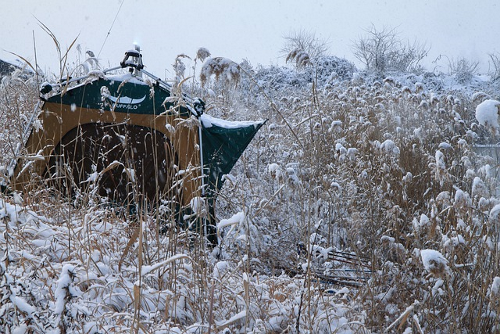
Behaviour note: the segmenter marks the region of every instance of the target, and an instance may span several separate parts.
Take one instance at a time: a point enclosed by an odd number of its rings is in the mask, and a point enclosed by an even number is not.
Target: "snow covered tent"
[[[229,122],[206,115],[204,102],[186,95],[175,96],[170,85],[144,70],[140,50],[130,50],[125,53],[125,57],[120,66],[103,71],[94,71],[83,77],[69,80],[57,85],[43,84],[41,91],[41,101],[27,129],[28,136],[24,153],[17,156],[12,167],[11,188],[21,191],[28,189],[33,177],[43,177],[52,185],[73,198],[90,191],[94,191],[120,205],[165,205],[181,219],[187,213],[191,213],[199,198],[205,198],[209,204],[209,216],[213,217],[216,194],[223,184],[223,175],[229,172],[264,122]],[[129,70],[123,74],[112,74],[123,68]]]

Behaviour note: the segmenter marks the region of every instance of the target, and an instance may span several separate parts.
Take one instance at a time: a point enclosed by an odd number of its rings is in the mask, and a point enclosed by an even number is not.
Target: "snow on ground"
[[[180,245],[184,242],[181,237],[171,240],[166,236],[155,242],[155,224],[152,220],[144,223],[139,239],[148,245],[146,249],[153,257],[146,256],[142,261],[137,259],[137,244],[127,252],[127,245],[131,238],[126,222],[106,221],[107,210],[90,210],[82,214],[81,220],[53,222],[2,199],[0,209],[8,225],[0,225],[1,256],[3,260],[0,265],[2,296],[1,315],[9,321],[0,321],[0,328],[8,328],[13,334],[29,331],[45,333],[76,332],[96,333],[129,331],[141,322],[147,333],[195,333],[206,330],[211,322],[215,332],[223,333],[225,328],[242,328],[280,331],[293,324],[297,304],[292,296],[300,297],[304,280],[281,275],[272,278],[239,270],[246,259],[218,261],[214,258],[194,258],[195,254],[179,247],[176,254],[169,244],[175,241]],[[325,295],[317,307],[319,312],[315,326],[332,330],[346,323],[347,305],[340,295]],[[240,222],[245,217],[240,213],[231,219],[221,221],[219,228]],[[62,206],[56,209],[62,212],[71,208]],[[214,268],[212,274],[206,271],[207,265]],[[308,293],[316,293],[316,288],[311,287]],[[199,302],[207,298],[211,305]],[[206,316],[213,311],[212,318]]]

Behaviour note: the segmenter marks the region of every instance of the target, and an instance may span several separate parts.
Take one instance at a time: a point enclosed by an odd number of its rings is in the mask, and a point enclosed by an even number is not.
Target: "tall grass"
[[[253,218],[263,235],[261,246],[265,255],[266,269],[287,267],[287,272],[297,273],[297,265],[308,259],[294,260],[296,242],[312,243],[326,247],[332,246],[370,257],[372,268],[371,278],[355,297],[362,306],[366,316],[364,324],[371,330],[382,331],[401,315],[406,315],[396,325],[402,330],[408,326],[415,331],[494,331],[498,328],[490,292],[497,274],[498,256],[498,236],[491,211],[496,204],[496,163],[476,154],[474,147],[483,130],[476,127],[474,117],[475,106],[479,103],[467,92],[432,92],[415,78],[411,85],[389,78],[382,81],[361,76],[352,81],[338,81],[316,90],[314,81],[310,90],[266,91],[292,128],[294,133],[271,108],[257,102],[260,98],[243,92],[234,100],[257,104],[250,116],[241,110],[235,117],[269,116],[268,127],[261,132],[254,151],[248,153],[236,173],[236,187],[223,189],[231,194],[227,198],[246,198],[245,207],[257,215]],[[447,270],[438,274],[428,272],[423,268],[420,250],[433,249],[442,252],[449,262]],[[478,195],[473,188],[476,176],[485,182],[487,190]],[[231,210],[235,203],[222,195],[221,209]],[[244,107],[235,101],[229,108],[236,110]],[[235,190],[241,195],[232,195]]]
[[[496,178],[497,161],[475,154],[474,145],[482,133],[475,127],[473,111],[480,101],[460,92],[433,92],[416,78],[377,80],[359,73],[351,81],[333,77],[326,85],[314,78],[310,85],[275,89],[259,81],[259,71],[244,63],[237,67],[224,60],[239,84],[210,81],[211,71],[205,71],[204,87],[192,88],[204,96],[212,115],[238,120],[269,119],[226,180],[217,202],[217,217],[228,219],[227,227],[218,229],[219,245],[209,248],[200,230],[180,228],[166,206],[147,207],[133,215],[109,204],[95,192],[84,193],[78,202],[67,200],[41,179],[33,178],[33,190],[22,197],[0,195],[1,282],[0,330],[40,333],[51,331],[87,333],[115,332],[154,333],[214,333],[245,332],[256,333],[405,332],[495,332],[500,328],[498,299],[499,245]],[[0,111],[19,128],[2,127],[1,148],[7,157],[21,140],[19,134],[37,95],[29,82],[12,77],[2,81]],[[431,271],[423,265],[421,250],[437,250],[449,261]],[[341,279],[350,285],[336,284]],[[349,254],[348,262],[340,255]]]

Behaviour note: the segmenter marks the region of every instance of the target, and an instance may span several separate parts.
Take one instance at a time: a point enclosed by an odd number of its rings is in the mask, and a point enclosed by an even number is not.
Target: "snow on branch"
[[[224,83],[231,84],[237,86],[240,80],[241,74],[241,70],[240,65],[229,59],[222,57],[217,57],[213,58],[207,58],[201,69],[200,78],[202,85],[205,85],[213,75],[216,81],[221,81]]]

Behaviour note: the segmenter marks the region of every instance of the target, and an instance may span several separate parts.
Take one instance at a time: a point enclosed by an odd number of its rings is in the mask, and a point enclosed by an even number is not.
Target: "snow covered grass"
[[[0,141],[3,145],[0,145],[0,166],[5,169],[9,168],[10,159],[14,154],[23,147],[19,144],[26,140],[24,130],[26,125],[37,102],[38,97],[35,79],[31,76],[26,79],[26,74],[21,69],[17,69],[12,75],[1,78],[0,87],[1,96],[0,111],[0,117],[3,125],[0,129]],[[0,170],[0,178],[9,171],[5,170]]]
[[[488,290],[492,285],[500,258],[498,253],[499,237],[494,207],[498,201],[497,161],[493,157],[477,155],[475,145],[494,141],[480,117],[475,117],[476,108],[496,87],[493,82],[479,87],[461,86],[442,76],[442,84],[436,85],[434,74],[411,75],[397,74],[385,78],[373,77],[364,73],[357,74],[349,81],[337,79],[324,82],[303,82],[301,86],[273,86],[258,80],[260,72],[255,72],[260,88],[253,87],[254,80],[240,80],[243,88],[221,114],[237,118],[267,117],[269,121],[234,173],[234,179],[222,190],[219,212],[245,209],[262,237],[252,239],[260,248],[260,265],[269,270],[286,268],[285,272],[296,273],[297,262],[307,264],[308,259],[293,260],[298,242],[349,251],[371,261],[371,277],[355,297],[366,315],[364,327],[376,331],[386,330],[402,313],[407,315],[398,327],[444,332],[498,330],[497,310],[489,306]],[[320,270],[330,273],[337,263],[325,261]],[[424,255],[434,252],[442,254],[442,262]],[[302,74],[292,75],[285,82],[300,80]],[[413,304],[411,316],[405,312]]]
[[[69,205],[51,203],[60,211],[48,217],[41,216],[23,206],[10,203],[8,198],[1,198],[0,205],[3,222],[0,226],[2,250],[0,255],[3,259],[0,267],[2,295],[0,325],[3,331],[44,333],[75,332],[93,333],[130,331],[152,333],[186,333],[207,332],[209,327],[214,332],[224,332],[225,328],[245,328],[257,333],[273,331],[280,332],[288,328],[295,328],[297,300],[301,293],[308,302],[302,325],[308,327],[311,332],[344,326],[350,327],[347,316],[350,312],[344,297],[345,292],[340,294],[322,292],[312,281],[297,280],[285,275],[273,277],[247,270],[250,262],[247,258],[219,260],[199,245],[199,237],[180,231],[175,234],[158,234],[158,224],[151,217],[130,221],[114,216],[112,211],[93,207],[83,208],[77,211]]]
[[[483,124],[484,116],[493,119],[491,112],[477,106],[488,99],[497,99],[495,82],[476,82],[477,86],[460,86],[450,78],[433,74],[394,74],[384,77],[372,76],[330,59],[328,69],[347,69],[340,76],[325,68],[294,70],[275,68],[252,68],[248,63],[240,64],[238,87],[207,79],[204,88],[196,87],[209,106],[209,114],[235,120],[269,119],[231,173],[227,176],[217,204],[219,245],[211,249],[196,232],[179,229],[171,218],[152,211],[131,215],[103,204],[95,194],[88,194],[79,203],[68,203],[39,180],[33,180],[36,190],[14,196],[0,196],[0,332],[64,333],[134,332],[139,333],[301,333],[436,332],[494,332],[499,330],[500,201],[498,187],[498,160],[476,153],[475,145],[495,143],[496,138]],[[2,85],[0,111],[21,125],[27,120],[21,116],[31,111],[36,93]],[[8,164],[9,149],[19,143],[7,123],[1,123],[2,166]],[[170,228],[160,232],[160,221]],[[199,198],[192,205],[201,208]]]

